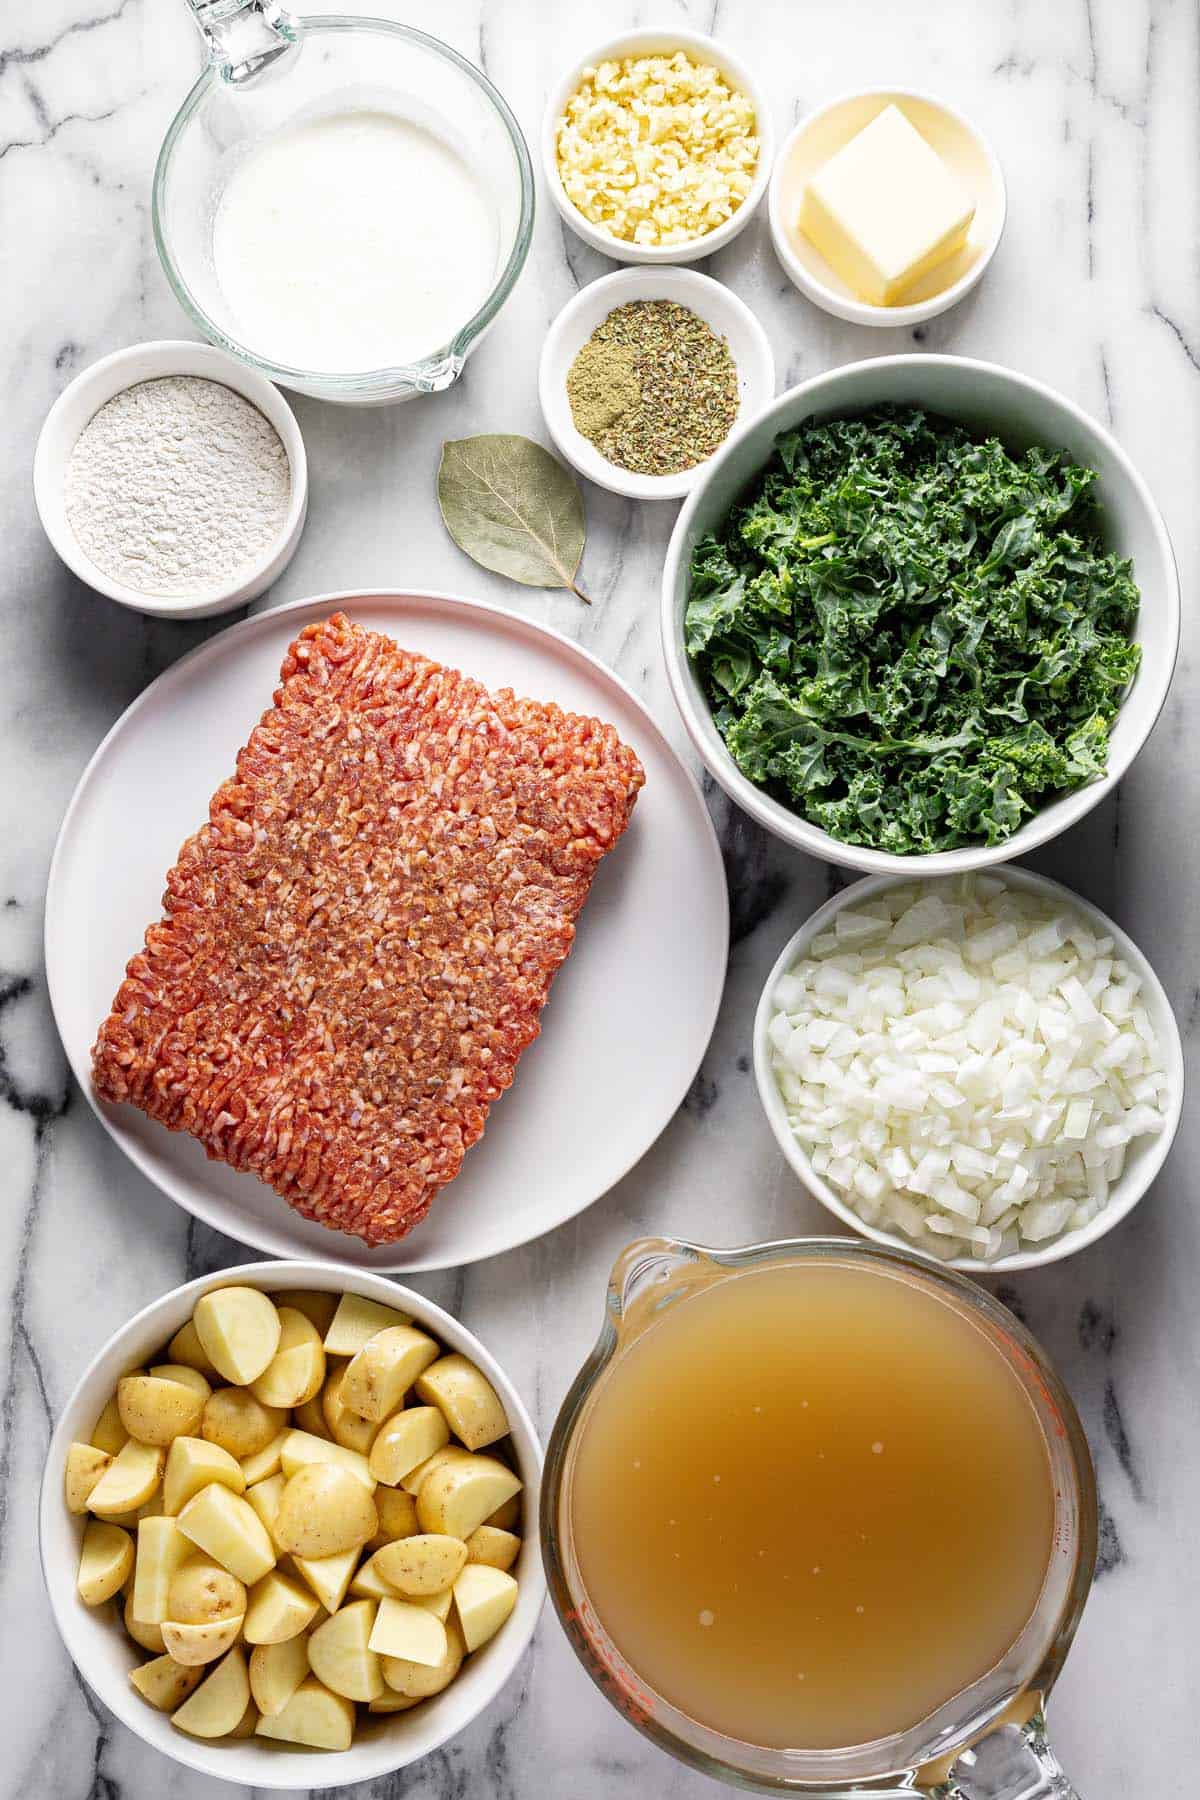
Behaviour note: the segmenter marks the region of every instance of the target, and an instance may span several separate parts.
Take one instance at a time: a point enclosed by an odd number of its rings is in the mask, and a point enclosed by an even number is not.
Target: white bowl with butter
[[[667,25],[628,32],[601,45],[575,63],[552,90],[542,119],[541,158],[547,192],[564,221],[591,247],[621,263],[650,265],[687,263],[709,256],[729,243],[750,220],[768,188],[774,153],[774,137],[764,94],[745,65],[716,40],[704,34]],[[732,90],[745,96],[753,109],[758,150],[753,180],[743,200],[721,224],[685,239],[664,243],[644,243],[621,237],[589,219],[566,193],[560,168],[558,148],[559,130],[568,106],[589,73],[603,63],[673,54],[681,50],[693,63],[712,66]]]
[[[770,227],[777,256],[793,283],[820,308],[849,322],[879,327],[913,327],[951,308],[980,281],[998,246],[1006,218],[1006,189],[999,161],[978,131],[953,109],[930,95],[908,90],[881,88],[839,97],[802,119],[782,145],[771,179],[768,201]],[[868,254],[855,288],[833,265],[801,224],[801,214],[824,187],[829,205],[817,209],[827,235],[878,247],[878,262],[903,263],[908,242],[918,271],[903,284],[896,304],[862,297],[879,271]],[[963,243],[920,272],[920,253],[943,227],[953,224],[952,188],[973,208]],[[873,137],[881,153],[891,152],[887,192],[871,193],[869,142]],[[888,133],[893,108],[913,131]],[[872,134],[848,158],[842,155],[870,126]],[[930,167],[931,183],[922,182],[922,163],[935,160],[942,170]],[[934,157],[922,158],[922,146],[904,142],[915,132]],[[895,179],[897,165],[912,182]]]

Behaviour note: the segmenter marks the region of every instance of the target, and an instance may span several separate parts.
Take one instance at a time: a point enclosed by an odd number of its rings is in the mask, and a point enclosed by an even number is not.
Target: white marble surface
[[[12,0],[0,9],[0,573],[5,649],[0,658],[0,1159],[6,1175],[0,1253],[6,1312],[0,1339],[0,1791],[32,1800],[217,1800],[218,1786],[161,1760],[102,1712],[71,1668],[51,1626],[36,1561],[35,1498],[51,1421],[88,1355],[132,1310],[189,1274],[243,1259],[241,1247],[190,1224],[113,1150],[70,1085],[46,1003],[40,948],[42,890],[59,819],[84,761],[114,718],[151,677],[216,626],[147,622],[89,594],[54,558],[33,515],[29,466],[40,420],[72,372],[120,344],[186,332],[156,262],[148,214],[156,147],[198,64],[198,45],[180,0]],[[956,7],[937,0],[665,0],[648,14],[719,31],[759,72],[782,132],[800,111],[852,85],[924,84],[960,106],[988,132],[1008,172],[1011,218],[996,264],[970,301],[915,335],[920,347],[990,357],[1048,379],[1110,423],[1149,479],[1174,533],[1188,600],[1200,575],[1200,384],[1198,23],[1193,0],[1020,0]],[[1102,1573],[1051,1711],[1060,1753],[1088,1800],[1185,1794],[1194,1788],[1200,1563],[1193,1552],[1200,1499],[1198,1132],[1191,1115],[1159,1186],[1129,1224],[1087,1254],[1005,1289],[1059,1361],[1083,1414],[1098,1465],[1105,1517]],[[591,489],[585,574],[595,606],[490,580],[461,558],[440,529],[432,488],[440,440],[478,430],[540,431],[534,373],[543,328],[576,288],[608,267],[540,207],[532,257],[514,298],[460,386],[444,398],[366,414],[298,404],[313,473],[310,523],[296,559],[265,605],[327,589],[403,582],[482,594],[574,634],[643,691],[676,738],[657,642],[657,580],[674,507],[630,505]],[[819,864],[784,853],[713,797],[727,850],[736,930],[725,1007],[691,1100],[622,1187],[556,1234],[499,1260],[418,1283],[485,1337],[522,1387],[544,1432],[598,1324],[606,1268],[630,1236],[660,1230],[725,1243],[823,1226],[772,1148],[745,1067],[752,999],[780,944],[835,879]],[[1167,714],[1118,795],[1037,861],[1116,913],[1157,963],[1194,1051],[1200,989],[1198,785],[1186,719],[1200,683],[1189,607],[1183,654]],[[372,1790],[419,1800],[701,1796],[715,1790],[644,1743],[605,1707],[546,1616],[533,1655],[489,1715],[437,1757]],[[537,0],[419,0],[387,9],[439,32],[486,65],[532,136],[548,84],[572,54],[648,15],[629,0],[573,8]],[[909,334],[844,327],[809,307],[783,279],[760,219],[712,265],[763,318],[784,384],[843,361],[914,347]]]

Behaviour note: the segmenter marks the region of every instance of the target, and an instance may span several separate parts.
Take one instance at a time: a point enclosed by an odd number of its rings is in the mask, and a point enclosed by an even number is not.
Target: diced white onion
[[[925,1250],[990,1260],[1087,1225],[1106,1204],[1132,1142],[1162,1130],[1169,1083],[1138,978],[1079,913],[993,876],[897,885],[863,906],[845,908],[776,986],[768,1036],[772,1064],[793,1133],[820,1174],[865,1221],[897,1229]]]

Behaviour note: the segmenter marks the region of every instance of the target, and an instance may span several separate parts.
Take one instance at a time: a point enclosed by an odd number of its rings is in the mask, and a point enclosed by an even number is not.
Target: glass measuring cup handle
[[[274,0],[187,0],[207,49],[210,62],[223,79],[232,85],[239,85],[260,74],[294,46],[297,35],[297,20]]]
[[[1080,1796],[1065,1775],[1047,1740],[1044,1715],[1038,1711],[1023,1724],[1000,1725],[958,1756],[945,1783],[931,1790],[931,1800],[1080,1800]]]

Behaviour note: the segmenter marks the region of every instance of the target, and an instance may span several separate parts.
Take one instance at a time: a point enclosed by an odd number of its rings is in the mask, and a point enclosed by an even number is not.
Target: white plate
[[[140,1170],[188,1211],[234,1238],[280,1256],[319,1256],[383,1271],[443,1269],[506,1251],[570,1219],[619,1180],[659,1136],[685,1095],[711,1035],[723,987],[728,941],[728,907],[720,852],[699,788],[637,698],[594,658],[557,633],[483,603],[447,595],[328,595],[280,607],[234,626],[180,660],[135,701],[97,749],[68,808],[50,871],[46,908],[46,957],[51,1004],[74,1074],[105,1127]],[[198,1142],[160,1126],[132,1107],[100,1104],[91,1092],[90,1055],[95,1035],[147,925],[159,916],[164,878],[186,836],[206,818],[209,801],[272,695],[286,647],[303,627],[342,607],[358,622],[484,681],[609,721],[640,756],[647,774],[629,829],[596,878],[572,955],[555,982],[540,1037],[523,1056],[512,1089],[494,1106],[486,1133],[424,1223],[399,1244],[374,1249],[298,1216],[268,1186],[206,1158]]]

